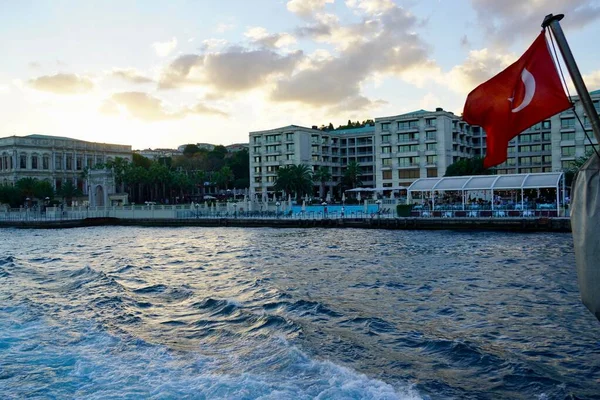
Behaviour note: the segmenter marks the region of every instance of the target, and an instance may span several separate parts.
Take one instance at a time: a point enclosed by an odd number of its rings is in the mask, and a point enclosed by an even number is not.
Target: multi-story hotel
[[[448,166],[461,159],[477,156],[484,157],[486,150],[486,135],[484,130],[477,126],[471,126],[451,112],[439,108],[434,111],[421,110],[396,116],[376,118],[375,125],[354,129],[323,131],[294,125],[265,131],[250,132],[250,176],[251,194],[271,191],[279,167],[294,164],[306,164],[315,171],[322,166],[330,170],[333,180],[326,185],[332,187],[339,183],[349,162],[355,161],[361,166],[363,187],[390,189],[408,186],[418,178],[443,176]],[[585,127],[585,131],[577,122],[573,110],[567,110],[529,128],[510,142],[507,161],[496,168],[497,174],[529,173],[559,171],[569,168],[575,159],[590,152],[592,147],[585,135],[586,131],[594,144],[598,144],[591,133],[591,127],[578,98],[574,96],[575,108]],[[596,109],[600,113],[600,89],[590,93]]]
[[[70,181],[87,195],[87,188],[82,175],[84,168],[91,168],[99,164],[103,164],[118,157],[131,161],[132,157],[132,146],[90,142],[62,137],[33,134],[21,137],[15,136],[0,138],[0,184],[13,184],[21,178],[33,178],[49,181],[57,191],[65,181]]]

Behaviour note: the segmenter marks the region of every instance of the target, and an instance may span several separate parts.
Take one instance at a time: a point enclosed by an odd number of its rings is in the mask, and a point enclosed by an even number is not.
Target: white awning
[[[409,192],[420,191],[458,191],[481,190],[523,189],[540,188],[558,188],[558,187],[563,176],[563,172],[552,172],[550,173],[516,174],[508,175],[463,176],[450,177],[432,178],[421,178],[412,183],[408,189]]]

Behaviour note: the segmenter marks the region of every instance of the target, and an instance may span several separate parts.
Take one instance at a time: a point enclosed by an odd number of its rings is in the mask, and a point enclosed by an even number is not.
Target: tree
[[[15,186],[4,184],[0,186],[0,204],[7,204],[14,208],[18,207],[23,204],[22,201],[23,197],[19,189]]]
[[[25,177],[27,178],[22,178],[17,181],[15,185],[19,190],[23,199],[23,200],[28,197],[30,198],[34,197],[34,194],[37,183],[37,179],[29,177]]]
[[[308,193],[312,193],[312,175],[310,167],[306,165],[289,165],[278,169],[275,181],[274,188],[277,191],[283,191],[289,194],[295,194],[296,198]]]
[[[331,181],[332,176],[327,167],[322,166],[317,169],[313,175],[313,178],[315,182],[319,182],[320,184],[319,193],[319,197],[323,198],[324,194],[324,189],[325,183]]]
[[[447,167],[446,172],[444,176],[457,176],[480,175],[488,175],[492,174],[492,171],[483,167],[483,159],[479,157],[469,158],[461,159],[455,162]]]
[[[199,152],[200,152],[200,148],[197,145],[193,144],[188,144],[184,147],[183,154],[186,157],[190,157]]]
[[[594,150],[589,150],[584,156],[578,157],[572,162],[570,167],[563,169],[564,174],[565,184],[567,187],[571,187],[575,175],[580,168],[587,162],[589,158],[595,154]]]
[[[140,166],[146,169],[148,169],[150,166],[152,162],[151,160],[139,154],[133,152],[132,157],[132,161],[133,165],[138,166]]]
[[[355,161],[350,161],[347,166],[342,180],[344,186],[353,189],[363,184],[361,180],[360,177],[362,173],[360,165]]]
[[[68,206],[71,206],[73,197],[82,196],[82,192],[75,186],[71,180],[68,180],[62,184],[60,189],[58,192],[59,196],[60,196],[64,199]]]
[[[52,199],[54,196],[54,190],[51,183],[47,181],[43,180],[36,182],[33,195],[38,199],[42,200],[47,198]]]

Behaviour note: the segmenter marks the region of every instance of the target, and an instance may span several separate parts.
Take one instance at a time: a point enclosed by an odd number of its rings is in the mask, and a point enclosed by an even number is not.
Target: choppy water
[[[170,229],[109,227],[50,231],[0,230],[0,398],[91,398],[308,399],[531,398],[535,399],[600,398],[600,324],[579,304],[570,234],[537,234],[301,229],[178,228]]]

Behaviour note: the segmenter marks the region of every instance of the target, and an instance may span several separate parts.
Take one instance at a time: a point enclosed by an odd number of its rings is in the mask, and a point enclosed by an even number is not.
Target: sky
[[[460,115],[468,92],[516,60],[537,37],[545,14],[566,14],[561,24],[590,91],[600,88],[600,53],[597,46],[600,35],[600,0],[162,0],[71,0],[0,0],[0,137],[35,133],[70,137],[82,140],[133,145],[133,149],[172,148],[188,143],[232,144],[248,141],[248,132],[292,125],[311,126],[332,123],[337,126],[347,122],[401,114],[419,109],[434,110],[438,106]]]

